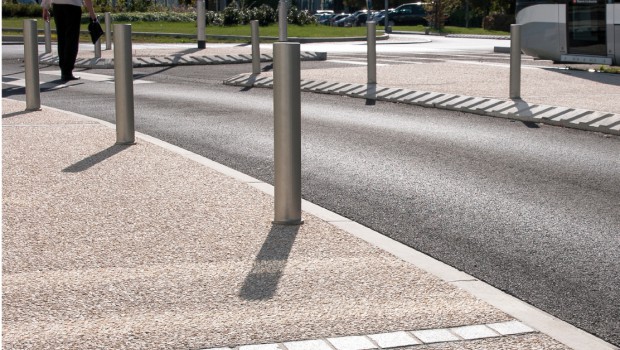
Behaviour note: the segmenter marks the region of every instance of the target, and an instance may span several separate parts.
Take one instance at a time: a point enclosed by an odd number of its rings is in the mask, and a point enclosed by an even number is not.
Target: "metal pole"
[[[116,129],[117,139],[116,144],[135,144],[134,110],[133,81],[132,46],[131,39],[131,24],[114,24],[114,54],[116,110]]]
[[[101,38],[100,38],[95,42],[94,47],[94,58],[98,59],[101,58]]]
[[[520,99],[521,77],[521,26],[518,24],[511,24],[511,44],[510,67],[510,88],[509,94],[511,99]]]
[[[26,111],[35,111],[41,109],[40,96],[40,86],[38,60],[38,46],[37,21],[33,19],[27,19],[23,21],[24,48],[24,52],[26,95]]]
[[[391,28],[389,28],[389,11],[388,6],[389,8],[388,0],[385,0],[385,4],[384,2],[385,8],[384,25],[384,31],[385,33],[389,33],[391,32]]]
[[[196,5],[197,3],[197,23],[198,21],[197,28],[198,32],[197,35],[198,49],[205,49],[206,45],[205,30],[206,23],[205,2],[204,0],[197,0]]]
[[[293,225],[303,224],[301,217],[301,131],[300,44],[289,42],[275,42],[274,47],[273,97],[274,101],[274,127],[275,197],[274,224]]]
[[[52,49],[51,42],[51,25],[49,21],[44,21],[45,44],[45,53],[51,53]]]
[[[279,27],[279,41],[284,42],[286,42],[288,36],[287,31],[287,27],[288,23],[287,22],[288,8],[285,0],[280,0],[279,5],[279,15],[278,19]]]
[[[252,63],[253,71],[252,69],[253,74],[261,74],[260,55],[260,45],[259,28],[259,24],[258,20],[252,20],[251,22],[252,52]]]
[[[376,63],[376,22],[372,21],[367,22],[367,84],[377,84]]]
[[[111,38],[112,40],[111,31],[111,23],[112,21],[110,12],[106,12],[105,15],[105,30],[106,46],[106,50],[110,50],[111,48]]]

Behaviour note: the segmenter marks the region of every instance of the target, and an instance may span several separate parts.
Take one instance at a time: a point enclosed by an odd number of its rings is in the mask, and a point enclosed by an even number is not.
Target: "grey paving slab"
[[[597,121],[591,124],[590,126],[595,127],[607,126],[620,122],[620,115],[616,114],[603,119]]]
[[[570,124],[588,124],[597,120],[604,119],[613,115],[612,113],[598,112],[594,112],[594,113],[584,116],[574,120],[570,121]]]
[[[363,336],[346,336],[348,337],[329,338],[327,339],[332,345],[335,349],[340,350],[359,350],[376,349],[376,347],[367,337]]]
[[[249,345],[241,346],[240,345],[239,350],[282,350],[279,346],[278,344],[261,344],[259,345]]]
[[[534,332],[534,330],[521,322],[517,321],[509,321],[509,322],[490,324],[487,326],[489,327],[497,332],[502,335],[510,335],[517,334]]]
[[[379,334],[369,335],[369,337],[381,347],[384,348],[401,347],[421,344],[422,343],[407,333],[408,332],[401,331],[397,332]]]
[[[307,340],[305,341],[287,342],[283,344],[287,350],[334,350],[323,340]]]
[[[451,331],[460,337],[467,340],[479,339],[492,337],[496,337],[499,335],[495,331],[485,325],[474,325],[472,326],[466,326],[462,327],[452,328]]]
[[[447,329],[435,329],[433,330],[429,330],[413,331],[412,334],[423,342],[426,343],[433,343],[444,342],[457,341],[461,339]]]
[[[482,98],[474,97],[473,98],[466,101],[457,105],[453,105],[453,108],[456,109],[461,110],[466,109],[470,109],[478,105],[486,102],[490,99],[486,98]]]
[[[562,114],[572,111],[572,109],[567,107],[555,107],[543,113],[535,115],[533,118],[538,119],[552,119]]]
[[[582,109],[577,109],[570,112],[564,113],[552,119],[554,121],[567,121],[585,116],[585,115],[593,113],[593,111],[590,111]]]
[[[456,98],[439,104],[442,108],[451,109],[456,109],[456,106],[458,106],[464,103],[474,99],[473,97],[469,96],[460,96]]]

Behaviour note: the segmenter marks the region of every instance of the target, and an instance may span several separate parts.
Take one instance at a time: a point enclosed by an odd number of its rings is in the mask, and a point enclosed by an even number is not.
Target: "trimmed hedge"
[[[211,26],[219,26],[242,25],[247,24],[252,20],[258,20],[260,26],[265,26],[278,22],[277,10],[265,4],[258,7],[239,9],[234,2],[221,12],[206,11],[206,25]],[[112,21],[121,22],[157,22],[161,21],[172,22],[195,22],[197,19],[197,14],[194,8],[190,8],[185,11],[178,9],[167,11],[133,12],[111,12]],[[42,13],[41,6],[37,4],[26,5],[22,4],[3,3],[2,12],[2,17],[15,17],[36,18],[40,17]],[[289,24],[306,25],[318,23],[316,18],[307,11],[300,11],[294,6],[289,10],[287,19]],[[97,13],[109,12],[111,11],[101,8],[96,8]],[[101,15],[100,20],[104,20]]]

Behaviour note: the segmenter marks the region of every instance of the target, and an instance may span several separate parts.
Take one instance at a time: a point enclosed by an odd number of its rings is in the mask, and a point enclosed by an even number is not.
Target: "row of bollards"
[[[116,24],[114,28],[115,85],[116,107],[116,144],[135,144],[135,139],[133,91],[133,69],[131,35],[131,25],[125,24]],[[41,110],[38,52],[37,20],[28,19],[23,21],[25,75],[26,107],[27,111]]]
[[[286,41],[286,25],[280,27],[280,42],[274,43],[273,99],[274,117],[274,224],[289,225],[299,225],[303,223],[301,215],[301,85],[300,44]],[[135,135],[133,87],[133,72],[131,34],[131,25],[114,24],[115,89],[116,103],[116,126],[117,144],[135,144]],[[24,31],[27,110],[40,110],[38,62],[38,46],[36,20],[24,20]],[[520,98],[520,26],[512,25],[511,33],[510,98]],[[367,34],[368,84],[376,84],[376,22],[367,22]],[[260,58],[258,22],[252,20],[252,74],[260,74]],[[280,23],[286,23],[285,12],[280,10]],[[200,43],[201,33],[204,40],[204,30],[199,29],[199,49],[205,42]],[[199,9],[204,7],[204,0],[198,0]],[[106,40],[109,20],[106,16]],[[205,23],[199,19],[199,23]]]

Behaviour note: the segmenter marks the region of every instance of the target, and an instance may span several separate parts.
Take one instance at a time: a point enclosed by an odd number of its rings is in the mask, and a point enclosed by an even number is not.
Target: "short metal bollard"
[[[197,37],[198,49],[204,49],[206,46],[206,36],[205,31],[206,21],[205,4],[205,0],[197,0],[196,5],[197,3]]]
[[[38,59],[38,40],[37,21],[33,19],[27,19],[23,21],[24,49],[25,76],[26,108],[27,111],[35,111],[41,109],[40,94],[40,85]]]
[[[259,26],[259,22],[256,20],[251,20],[251,25],[252,59],[252,68],[253,66],[252,73],[255,74],[261,74],[260,55],[260,45]]]
[[[367,84],[377,84],[376,61],[376,22],[371,21],[367,23],[367,76]]]
[[[101,58],[101,38],[100,38],[95,42],[94,47],[94,58],[97,59]]]
[[[45,53],[51,53],[52,51],[51,38],[51,25],[49,21],[44,21],[44,26],[45,46]]]
[[[116,144],[135,144],[134,108],[133,79],[132,47],[131,36],[131,24],[114,24],[114,61],[116,108],[116,129],[117,139]]]
[[[520,94],[521,87],[521,25],[517,24],[511,24],[511,44],[510,67],[510,75],[509,98],[514,99],[521,99],[521,92]]]
[[[274,191],[275,208],[273,224],[290,225],[299,225],[303,223],[301,216],[301,129],[300,44],[289,42],[276,42],[274,46],[273,96],[274,102],[274,160],[275,164]]]
[[[112,45],[111,44],[112,39],[111,30],[111,23],[112,21],[110,12],[106,12],[105,15],[105,32],[106,46],[105,50],[110,50]]]

